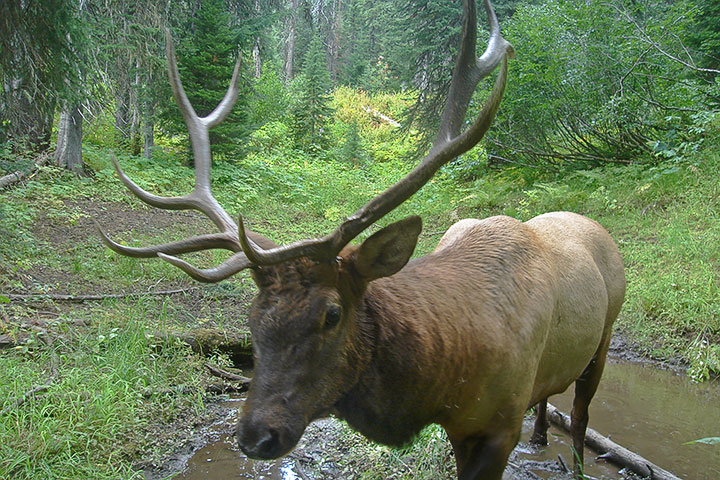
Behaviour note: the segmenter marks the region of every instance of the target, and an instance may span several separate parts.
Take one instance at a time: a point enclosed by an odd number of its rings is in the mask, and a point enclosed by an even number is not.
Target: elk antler
[[[97,227],[104,242],[108,247],[121,254],[133,257],[150,257],[159,256],[169,260],[168,256],[217,248],[230,250],[237,253],[214,269],[208,270],[187,269],[183,264],[187,263],[173,257],[171,263],[178,265],[198,280],[216,282],[250,266],[238,239],[238,228],[233,220],[212,195],[210,188],[210,170],[212,161],[209,138],[209,129],[220,123],[230,112],[237,98],[240,66],[240,58],[237,60],[228,91],[217,107],[207,116],[199,117],[194,110],[184,90],[179,76],[171,33],[166,29],[166,50],[168,61],[168,72],[173,94],[187,126],[193,150],[195,166],[195,185],[193,191],[188,195],[176,197],[163,197],[151,194],[134,183],[122,170],[114,157],[113,163],[119,177],[131,192],[147,204],[163,209],[179,210],[190,209],[198,210],[210,218],[220,230],[220,233],[201,235],[178,241],[150,247],[137,248],[120,245],[108,237],[96,222]],[[236,269],[228,274],[228,268]]]
[[[484,2],[490,25],[491,36],[487,48],[481,57],[477,58],[475,49],[477,33],[476,6],[474,0],[463,0],[464,9],[461,45],[441,119],[441,124],[438,135],[429,153],[413,171],[349,217],[332,233],[319,239],[306,240],[264,251],[245,238],[242,219],[239,223],[240,241],[249,260],[258,265],[276,264],[297,257],[306,256],[319,260],[333,259],[343,247],[369,226],[401,204],[428,182],[441,166],[470,149],[479,142],[488,129],[498,109],[505,87],[507,76],[507,59],[514,55],[512,46],[501,36],[496,16],[488,0]],[[493,71],[502,61],[502,67],[490,96],[476,120],[464,133],[460,133],[470,99],[479,81]]]
[[[475,0],[463,0],[464,9],[461,45],[442,116],[438,135],[430,151],[413,171],[353,214],[331,233],[321,238],[299,241],[288,245],[265,249],[261,248],[253,238],[254,234],[245,230],[242,216],[236,225],[210,192],[211,155],[209,141],[209,129],[221,122],[230,111],[236,99],[240,60],[236,64],[230,87],[222,102],[206,117],[198,117],[188,99],[179,78],[171,36],[166,32],[169,75],[174,97],[182,113],[190,135],[195,160],[196,178],[194,190],[190,194],[180,197],[160,197],[146,192],[129,179],[114,160],[116,171],[123,182],[138,198],[151,205],[165,209],[196,209],[207,215],[220,229],[220,233],[203,235],[152,247],[134,248],[120,245],[113,241],[98,227],[103,240],[115,252],[134,257],[147,257],[158,256],[178,267],[197,280],[215,283],[249,267],[275,264],[305,256],[320,261],[333,260],[343,247],[364,230],[410,197],[429,181],[441,166],[472,148],[484,136],[496,114],[504,91],[507,77],[507,59],[513,56],[512,46],[501,36],[496,16],[488,0],[484,2],[490,25],[491,36],[485,52],[479,59],[475,51],[477,22]],[[490,96],[472,126],[460,133],[471,97],[479,81],[493,71],[501,63],[501,69]],[[236,253],[215,268],[204,270],[195,267],[174,255],[213,248],[227,249]]]

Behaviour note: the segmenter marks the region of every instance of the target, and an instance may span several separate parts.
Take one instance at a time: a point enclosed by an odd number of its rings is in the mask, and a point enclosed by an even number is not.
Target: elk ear
[[[404,267],[412,255],[422,228],[422,219],[418,216],[412,216],[387,226],[365,240],[353,254],[351,259],[357,271],[368,281],[392,275]]]

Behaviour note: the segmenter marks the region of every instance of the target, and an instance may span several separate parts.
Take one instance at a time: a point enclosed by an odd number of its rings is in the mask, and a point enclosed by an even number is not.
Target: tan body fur
[[[360,380],[338,405],[338,411],[352,426],[370,438],[385,443],[400,444],[427,423],[439,423],[446,429],[458,455],[460,471],[464,448],[469,456],[477,455],[474,440],[497,442],[501,457],[509,453],[517,442],[525,410],[550,396],[563,391],[581,376],[595,356],[601,373],[612,327],[624,299],[625,281],[621,258],[613,241],[599,224],[579,215],[563,212],[543,215],[524,223],[508,217],[494,217],[483,220],[462,220],[451,227],[431,255],[411,261],[397,274],[370,282],[358,318],[379,325],[371,362],[360,376]]]

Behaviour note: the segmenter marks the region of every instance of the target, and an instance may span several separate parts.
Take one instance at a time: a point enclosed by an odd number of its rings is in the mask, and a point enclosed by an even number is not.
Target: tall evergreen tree
[[[293,109],[295,138],[299,147],[306,151],[313,153],[319,153],[327,145],[327,124],[332,113],[329,93],[331,84],[324,45],[320,37],[316,34],[312,39],[304,62],[301,76],[297,80],[299,87],[299,96]]]
[[[73,46],[81,44],[82,29],[77,17],[78,6],[74,0],[28,0],[0,2],[0,142],[13,140],[15,145],[27,141],[33,149],[48,149],[55,109],[59,97],[69,96],[80,87],[75,73],[79,67],[80,60]]]
[[[241,42],[245,40],[250,43],[239,26],[235,24],[224,0],[204,0],[190,14],[182,26],[183,30],[176,30],[176,52],[181,80],[188,97],[196,112],[201,116],[209,114],[218,104],[225,94],[231,78]],[[234,150],[246,133],[244,122],[246,99],[248,95],[246,91],[240,93],[238,100],[231,113],[223,123],[210,131],[210,142],[214,145],[213,153],[227,154]],[[173,103],[167,101],[161,114],[165,128],[172,134],[185,134],[187,130],[179,111]],[[166,98],[171,98],[168,84],[166,91]],[[241,82],[241,88],[247,88],[246,84]],[[244,69],[248,69],[246,61]]]

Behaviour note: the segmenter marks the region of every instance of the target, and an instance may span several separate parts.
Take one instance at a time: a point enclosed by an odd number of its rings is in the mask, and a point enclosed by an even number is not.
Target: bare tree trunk
[[[129,97],[130,103],[129,107],[130,123],[130,144],[131,152],[135,155],[140,154],[140,101],[139,97],[140,81],[140,66],[139,59],[136,59],[135,64],[135,74],[131,91]]]
[[[285,69],[285,81],[287,85],[293,78],[294,72],[294,58],[295,52],[296,30],[296,22],[299,0],[291,0],[291,15],[289,21],[286,48]]]
[[[260,54],[260,37],[256,35],[253,47],[253,57],[255,69],[255,78],[258,79],[261,77],[262,71],[262,60]],[[260,7],[259,0],[255,0],[254,5],[256,15],[260,16]]]
[[[337,80],[338,70],[338,65],[340,37],[340,31],[342,20],[342,0],[334,0],[333,5],[332,20],[328,37],[328,64],[331,80],[334,84]]]
[[[143,150],[143,156],[146,158],[151,158],[154,147],[154,106],[152,100],[148,99],[145,102],[145,118],[143,130],[144,141]]]
[[[82,116],[78,105],[66,105],[61,112],[58,132],[57,147],[55,154],[55,160],[58,165],[68,169],[78,174],[82,174],[83,163],[82,160]]]

